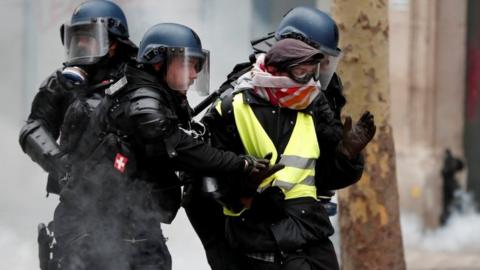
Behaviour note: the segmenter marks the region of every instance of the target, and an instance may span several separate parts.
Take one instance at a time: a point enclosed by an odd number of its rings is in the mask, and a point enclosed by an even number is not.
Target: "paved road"
[[[460,253],[458,252],[451,252],[439,251],[435,252],[433,251],[411,250],[406,250],[406,254],[407,268],[409,270],[480,270],[480,252],[464,252]]]

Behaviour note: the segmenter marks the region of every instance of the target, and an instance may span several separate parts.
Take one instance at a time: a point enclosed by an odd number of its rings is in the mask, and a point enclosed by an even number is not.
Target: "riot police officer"
[[[333,72],[327,73],[330,75],[320,78],[321,88],[327,98],[336,118],[340,120],[341,110],[347,102],[342,92],[343,88],[341,81],[338,75],[335,71],[339,58],[340,51],[333,50],[338,43],[339,39],[338,27],[329,15],[322,11],[312,7],[300,6],[290,10],[282,19],[274,34],[276,40],[287,38],[299,39],[321,50],[331,59],[337,62],[333,65],[329,65]]]
[[[66,181],[71,161],[68,157],[77,151],[82,151],[76,146],[88,120],[90,113],[99,102],[104,94],[104,89],[122,76],[127,62],[133,61],[138,47],[129,40],[129,32],[126,18],[120,7],[111,1],[98,0],[81,3],[74,11],[69,22],[61,26],[60,31],[61,40],[65,48],[66,54],[66,60],[63,68],[57,70],[44,81],[34,99],[27,122],[20,132],[20,145],[25,152],[49,174],[47,185],[47,193],[59,194]],[[39,253],[41,269],[57,269],[65,246],[64,240],[72,235],[67,234],[63,236],[61,230],[55,233],[56,242],[53,239],[54,223],[58,225],[67,224],[73,221],[57,210],[55,222],[49,224],[48,231],[44,224],[39,224]],[[56,142],[60,136],[60,144]]]
[[[254,190],[262,179],[281,169],[281,165],[269,166],[269,160],[237,155],[212,148],[196,137],[201,136],[201,130],[193,128],[191,113],[186,97],[186,92],[198,86],[204,89],[208,78],[209,53],[202,48],[200,37],[191,29],[180,24],[165,23],[152,26],[145,34],[140,44],[136,64],[128,65],[124,76],[106,90],[106,96],[93,112],[85,132],[77,145],[83,150],[75,152],[70,158],[72,162],[72,178],[61,193],[62,205],[56,211],[65,213],[75,221],[55,230],[74,232],[75,238],[69,239],[68,254],[65,265],[74,265],[76,261],[83,261],[88,269],[171,269],[171,259],[163,237],[160,223],[170,223],[174,218],[180,205],[182,183],[176,173],[183,171],[205,174],[238,174],[246,176],[239,184],[247,190]]]
[[[126,17],[120,7],[113,2],[101,0],[84,2],[76,8],[69,22],[61,26],[60,33],[62,42],[65,48],[67,58],[64,64],[64,68],[56,71],[47,78],[42,84],[32,103],[31,111],[26,124],[20,132],[20,144],[24,152],[49,173],[49,179],[47,185],[47,192],[57,194],[61,191],[58,182],[66,173],[67,159],[65,155],[74,150],[77,133],[82,130],[83,121],[90,108],[96,105],[105,88],[114,81],[118,80],[122,76],[126,61],[131,61],[137,50],[136,45],[130,41]],[[56,143],[61,133],[62,147]],[[68,110],[71,116],[65,118]]]

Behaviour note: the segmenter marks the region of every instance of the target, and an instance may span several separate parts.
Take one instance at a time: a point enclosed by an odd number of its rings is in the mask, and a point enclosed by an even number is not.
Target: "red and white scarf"
[[[266,100],[275,106],[278,106],[295,110],[301,110],[307,108],[317,96],[321,92],[312,78],[307,84],[300,84],[286,76],[276,76],[267,72],[264,63],[264,55],[260,55],[258,58],[251,71],[244,74],[238,79],[235,89],[243,89],[248,88],[253,89],[254,94]]]

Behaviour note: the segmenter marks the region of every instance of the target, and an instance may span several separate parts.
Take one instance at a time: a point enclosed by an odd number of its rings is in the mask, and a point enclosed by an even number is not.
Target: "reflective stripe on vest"
[[[286,167],[260,183],[259,192],[272,185],[280,187],[285,195],[285,199],[290,199],[304,197],[309,197],[316,198],[315,175],[315,164],[320,154],[320,150],[317,140],[313,119],[311,115],[301,112],[297,112],[296,122],[289,141],[279,161]],[[233,98],[233,107],[236,126],[246,153],[259,158],[263,157],[271,151],[272,155],[271,163],[273,164],[277,158],[278,154],[273,143],[259,122],[250,106],[243,101],[243,94],[239,93]]]

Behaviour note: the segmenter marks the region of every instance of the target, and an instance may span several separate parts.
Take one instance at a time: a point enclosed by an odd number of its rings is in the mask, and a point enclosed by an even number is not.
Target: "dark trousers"
[[[114,225],[124,224],[124,222],[115,222],[106,218],[103,220],[91,219],[87,213],[83,213],[77,209],[71,207],[61,202],[55,211],[54,220],[54,228],[57,247],[59,253],[59,270],[161,270],[172,270],[171,256],[165,243],[165,239],[159,224],[150,228],[140,236],[135,237],[135,233],[127,235],[119,233],[120,230]]]
[[[324,270],[340,270],[339,266],[334,248],[330,240],[326,238],[324,241],[312,243],[301,251],[290,254],[278,255],[275,263],[263,261],[245,256],[244,258],[247,266],[245,269],[254,270]]]
[[[188,190],[187,199],[183,201],[183,206],[190,221],[194,229],[201,241],[206,253],[207,260],[212,270],[242,270],[247,269],[241,265],[238,253],[233,250],[227,243],[225,236],[225,218],[222,206],[213,199],[202,193],[201,189],[196,186],[189,186],[190,190]]]

